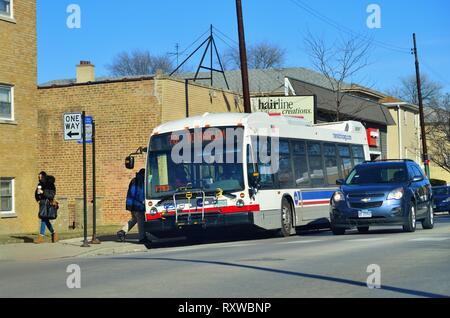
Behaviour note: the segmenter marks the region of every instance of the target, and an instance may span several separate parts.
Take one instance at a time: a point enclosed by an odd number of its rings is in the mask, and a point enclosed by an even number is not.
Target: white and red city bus
[[[366,131],[361,123],[353,121],[313,125],[301,119],[288,117],[272,117],[264,113],[241,114],[236,113],[208,114],[170,122],[155,128],[151,136],[148,148],[146,175],[146,232],[158,236],[197,226],[205,228],[248,224],[266,230],[278,230],[281,235],[288,236],[294,233],[296,227],[327,219],[329,215],[329,201],[336,188],[336,180],[345,177],[354,166],[370,158]]]

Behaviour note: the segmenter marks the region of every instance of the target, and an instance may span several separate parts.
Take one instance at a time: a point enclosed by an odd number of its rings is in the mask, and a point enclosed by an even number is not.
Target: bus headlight
[[[240,199],[241,200],[237,200],[236,205],[237,207],[241,208],[245,206],[245,202],[244,201]]]
[[[345,197],[343,193],[339,191],[338,191],[334,193],[332,199],[334,203],[338,203],[345,200]]]
[[[151,207],[150,214],[154,216],[154,214],[155,216],[158,212],[157,208],[153,207],[152,209]]]

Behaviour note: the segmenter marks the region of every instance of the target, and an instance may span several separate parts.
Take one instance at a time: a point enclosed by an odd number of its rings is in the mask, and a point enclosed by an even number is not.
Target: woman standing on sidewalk
[[[56,195],[55,178],[52,176],[48,176],[45,171],[40,172],[38,177],[39,181],[37,188],[35,192],[35,198],[39,205],[39,211],[45,208],[49,203],[49,202],[53,201]],[[57,235],[55,232],[49,219],[45,218],[41,218],[41,222],[40,233],[35,243],[37,244],[44,243],[44,240],[46,227],[48,228],[51,234],[53,243],[58,241]]]

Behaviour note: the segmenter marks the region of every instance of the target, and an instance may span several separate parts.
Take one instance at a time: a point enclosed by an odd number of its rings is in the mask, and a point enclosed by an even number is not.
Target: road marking
[[[234,247],[238,247],[251,246],[255,246],[258,244],[254,243],[240,243],[242,244],[237,244],[229,245],[219,246],[223,248]]]
[[[228,243],[220,243],[216,244],[208,244],[195,246],[191,246],[175,248],[167,248],[155,249],[154,252],[160,252],[164,253],[173,252],[181,252],[198,250],[212,248],[223,248],[240,247],[258,245],[255,243],[245,243],[233,244],[229,245]]]
[[[366,242],[379,241],[387,239],[385,238],[367,238],[363,239],[351,239],[347,241],[356,242]]]
[[[305,244],[310,243],[321,242],[324,240],[304,240],[300,241],[296,241],[284,242],[280,242],[276,244]]]
[[[419,238],[408,240],[411,242],[439,242],[443,241],[450,240],[450,238],[446,237],[436,237],[434,238]]]

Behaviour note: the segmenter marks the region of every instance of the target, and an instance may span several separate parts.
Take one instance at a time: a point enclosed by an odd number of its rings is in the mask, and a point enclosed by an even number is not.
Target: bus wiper
[[[222,194],[224,196],[232,199],[236,199],[237,197],[238,196],[233,194],[229,191],[223,191]]]
[[[222,191],[221,194],[222,195],[229,198],[234,199],[238,198],[237,197],[237,196],[233,194],[229,191]],[[218,193],[216,189],[216,191],[205,191],[205,195],[208,196],[214,195],[216,198]]]
[[[167,200],[172,199],[173,201],[173,194],[169,195],[166,195],[160,198],[159,199],[158,203],[155,205],[158,205]]]

